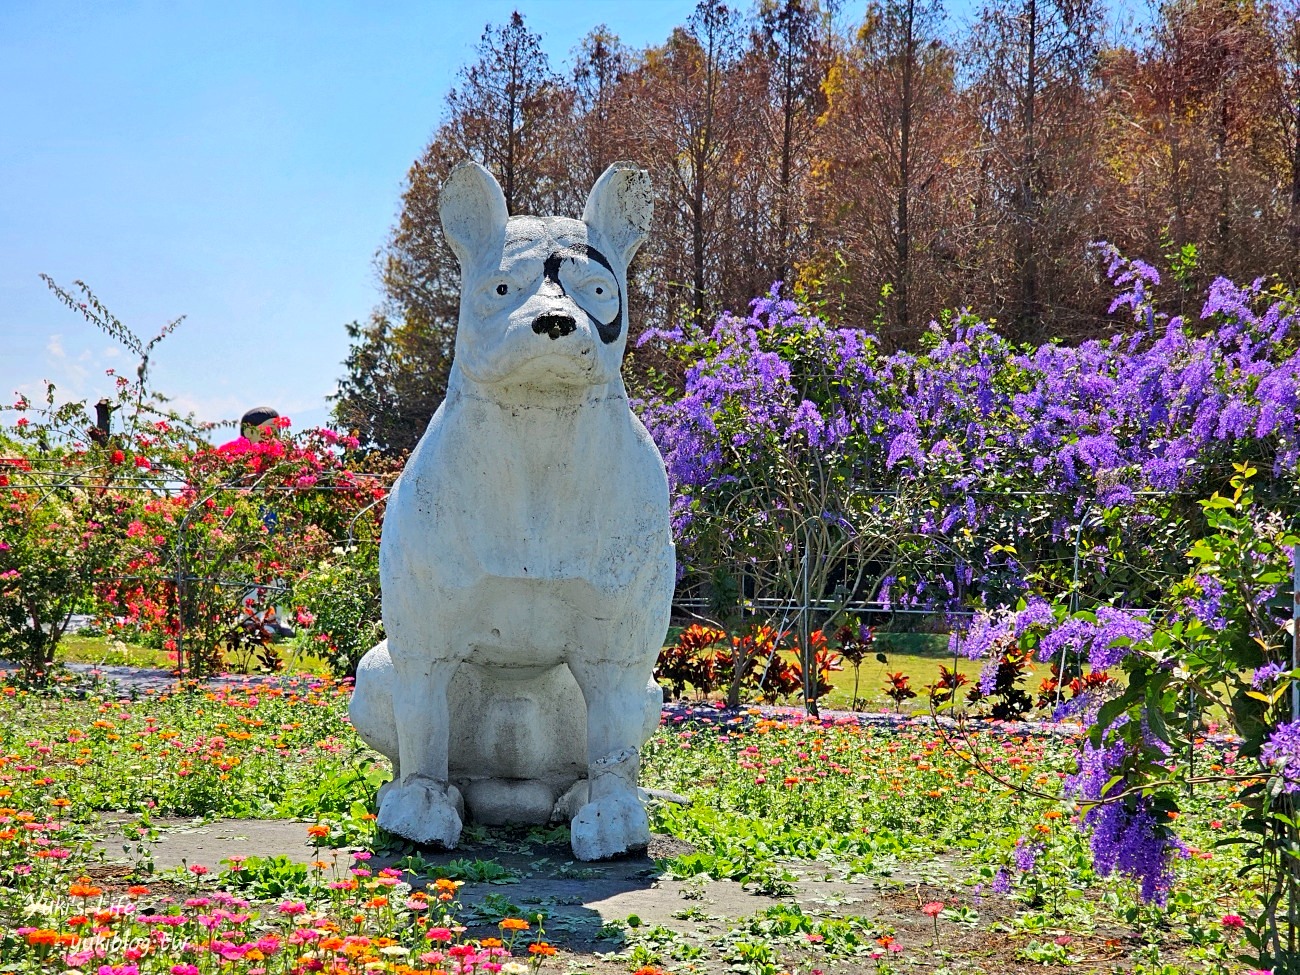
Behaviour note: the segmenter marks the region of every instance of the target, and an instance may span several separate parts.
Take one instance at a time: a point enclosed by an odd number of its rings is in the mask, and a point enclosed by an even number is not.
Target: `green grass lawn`
[[[104,666],[130,666],[152,668],[165,668],[171,665],[166,652],[102,636],[65,635],[60,641],[56,653],[56,663],[80,663]]]
[[[885,655],[887,663],[879,662],[874,653],[865,658],[857,673],[857,695],[860,707],[873,711],[894,710],[895,704],[885,693],[887,673],[901,672],[909,678],[909,685],[918,696],[903,702],[901,710],[905,713],[929,710],[927,689],[939,679],[940,667],[954,668],[954,659],[948,648],[948,636],[944,634],[904,633],[896,634],[877,634],[876,649]],[[846,662],[843,670],[832,674],[834,689],[819,702],[827,709],[851,709],[855,683],[855,669]],[[982,666],[982,662],[957,657],[955,669],[974,681]],[[1036,687],[1038,677],[1034,675],[1028,683]]]
[[[89,664],[99,666],[127,666],[169,669],[175,665],[167,652],[104,636],[67,635],[60,640],[56,654],[56,664]],[[284,660],[283,670],[296,673],[301,672],[323,675],[328,674],[328,667],[322,659],[310,653],[304,639],[297,637],[283,640],[276,644]],[[247,670],[238,659],[228,658],[225,665],[231,672],[243,672]]]

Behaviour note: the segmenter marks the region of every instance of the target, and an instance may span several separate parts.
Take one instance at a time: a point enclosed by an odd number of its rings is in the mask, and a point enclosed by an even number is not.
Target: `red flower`
[[[135,467],[145,469],[150,469],[151,465],[149,460],[142,456],[136,456],[134,459]]]
[[[119,464],[123,463],[125,459],[125,455],[123,451],[119,449],[112,451],[111,460],[112,464]]]

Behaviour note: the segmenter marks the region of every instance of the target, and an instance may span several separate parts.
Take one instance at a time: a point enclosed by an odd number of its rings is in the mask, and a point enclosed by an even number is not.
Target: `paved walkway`
[[[75,690],[105,694],[120,693],[123,697],[137,696],[143,693],[160,693],[174,691],[178,688],[178,678],[171,671],[158,668],[145,668],[122,665],[100,665],[74,663],[59,666],[73,678],[66,685]],[[317,676],[306,674],[285,675],[281,674],[252,675],[223,673],[203,680],[205,686],[285,685],[289,683],[315,682],[321,680]],[[19,665],[9,660],[0,660],[0,674],[19,671]]]
[[[1082,733],[1082,727],[1076,723],[1032,721],[1012,722],[973,718],[958,721],[945,715],[935,718],[926,713],[908,714],[854,712],[822,710],[818,718],[809,717],[802,708],[761,705],[747,705],[735,710],[708,703],[679,701],[664,703],[663,723],[669,726],[689,721],[715,725],[745,726],[757,719],[780,720],[795,722],[816,721],[828,726],[855,723],[865,726],[888,728],[923,727],[965,728],[997,731],[1003,734],[1060,737],[1070,737]],[[125,698],[176,691],[178,685],[176,676],[168,670],[117,665],[68,664],[63,667],[71,676],[68,686],[83,693],[118,694]],[[267,674],[255,675],[222,673],[204,680],[206,686],[287,686],[320,681],[319,676],[306,674]],[[17,670],[18,666],[10,661],[0,660],[0,674]]]

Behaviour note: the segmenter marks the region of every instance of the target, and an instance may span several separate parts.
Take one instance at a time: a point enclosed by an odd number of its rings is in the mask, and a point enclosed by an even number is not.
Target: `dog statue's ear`
[[[653,190],[649,174],[632,162],[620,161],[612,164],[601,176],[591,190],[584,209],[583,220],[588,226],[596,229],[605,241],[615,249],[625,269],[647,236],[653,211]]]
[[[439,212],[444,233],[464,270],[490,254],[499,256],[508,216],[504,195],[493,175],[480,164],[467,160],[457,165],[442,188],[439,200]]]

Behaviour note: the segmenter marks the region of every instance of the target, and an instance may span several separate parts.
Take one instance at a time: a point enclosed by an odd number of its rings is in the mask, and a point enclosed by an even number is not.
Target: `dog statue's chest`
[[[638,436],[625,402],[597,408],[507,410],[482,401],[449,398],[411,459],[391,502],[388,517],[422,524],[435,586],[456,588],[489,578],[529,580],[583,580],[602,590],[624,586],[638,571],[637,553],[656,551],[666,543],[667,493],[661,469]]]

